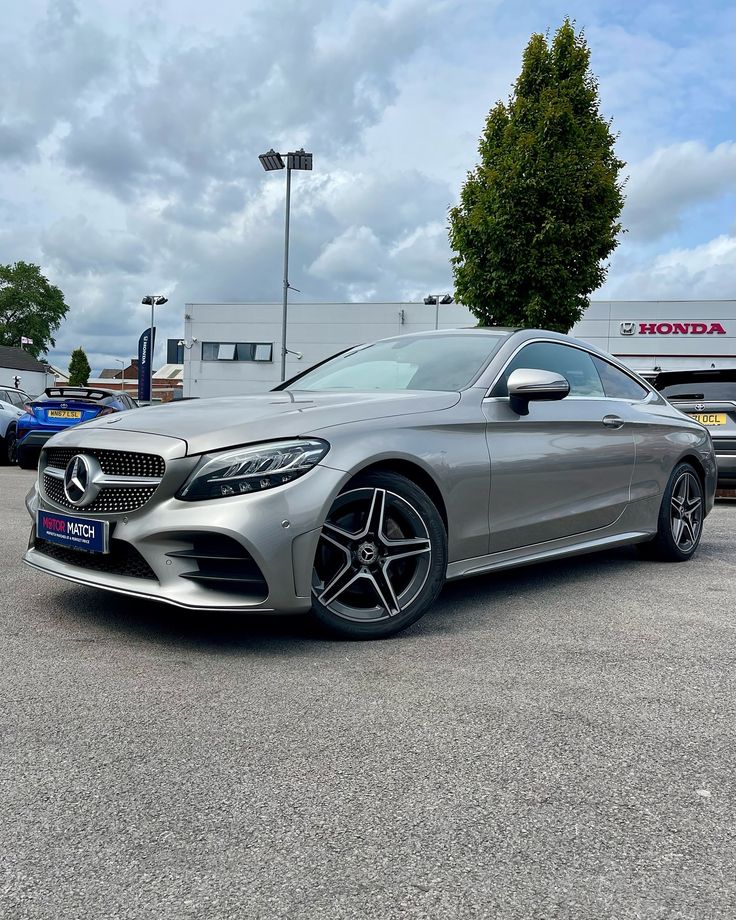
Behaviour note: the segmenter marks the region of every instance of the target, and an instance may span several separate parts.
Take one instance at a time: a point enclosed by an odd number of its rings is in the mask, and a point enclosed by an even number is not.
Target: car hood
[[[328,392],[279,391],[260,395],[236,397],[225,397],[180,401],[129,411],[88,423],[83,427],[161,435],[186,440],[188,454],[197,454],[255,442],[308,435],[346,423],[441,410],[455,405],[460,399],[460,393],[419,391],[378,392],[332,391]]]

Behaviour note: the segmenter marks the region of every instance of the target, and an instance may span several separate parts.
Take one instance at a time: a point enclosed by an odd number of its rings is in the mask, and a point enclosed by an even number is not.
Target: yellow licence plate
[[[726,414],[710,413],[695,413],[691,414],[693,418],[703,425],[708,426],[716,426],[725,425],[727,422],[727,418]]]
[[[48,418],[67,419],[80,419],[82,416],[82,411],[60,410],[48,410]]]

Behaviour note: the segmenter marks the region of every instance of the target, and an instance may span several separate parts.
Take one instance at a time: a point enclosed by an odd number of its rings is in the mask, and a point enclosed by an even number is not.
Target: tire
[[[38,468],[39,452],[23,450],[20,448],[17,449],[17,460],[19,468],[26,470],[34,470]]]
[[[0,465],[13,465],[16,461],[16,430],[14,425],[10,425],[8,428],[4,437],[0,437]]]
[[[697,472],[691,464],[683,462],[674,469],[665,490],[659,512],[657,533],[653,540],[637,545],[640,555],[646,558],[671,562],[684,562],[692,558],[698,547],[702,534],[704,504],[704,492],[701,480]]]
[[[312,579],[312,614],[320,624],[333,634],[347,639],[378,639],[394,635],[417,621],[435,601],[445,581],[447,564],[447,536],[440,512],[425,492],[404,476],[389,472],[375,472],[356,477],[335,500],[325,521],[315,557]]]

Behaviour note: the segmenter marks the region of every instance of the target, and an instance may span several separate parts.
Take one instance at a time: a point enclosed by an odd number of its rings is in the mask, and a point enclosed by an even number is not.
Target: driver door
[[[542,341],[525,344],[511,359],[483,404],[491,463],[490,552],[498,552],[586,534],[614,524],[628,504],[635,452],[633,432],[618,412],[616,402],[605,397],[601,381],[591,356],[583,349],[561,343]],[[570,394],[559,402],[529,401],[529,415],[518,415],[509,405],[507,379],[516,368],[533,368],[562,374],[570,384]]]

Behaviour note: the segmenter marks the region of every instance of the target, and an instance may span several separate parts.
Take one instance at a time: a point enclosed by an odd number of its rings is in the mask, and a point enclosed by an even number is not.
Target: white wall
[[[184,348],[184,396],[211,396],[266,391],[280,382],[281,304],[187,304],[185,310],[185,341],[199,340],[190,349]],[[295,304],[289,306],[287,347],[304,355],[301,361],[293,355],[287,355],[287,378],[345,348],[393,335],[435,329],[435,307],[414,303],[326,304]],[[201,361],[201,342],[273,342],[273,361],[266,362]],[[465,307],[453,304],[439,306],[439,328],[450,328],[475,325],[476,321]]]
[[[0,385],[9,386],[14,386],[14,379],[17,375],[20,379],[19,388],[27,393],[31,396],[37,396],[48,386],[54,385],[54,379],[53,375],[46,375],[45,373],[11,368],[0,367]]]
[[[571,334],[614,354],[637,370],[677,367],[736,366],[736,301],[594,301]],[[211,396],[263,392],[279,383],[280,374],[281,304],[229,304],[187,304],[185,310],[185,341],[194,344],[184,350],[184,396]],[[393,335],[435,329],[435,307],[421,303],[303,304],[296,302],[289,305],[288,347],[304,354],[301,362],[293,355],[287,355],[287,377],[347,347]],[[272,362],[201,361],[201,342],[262,342],[274,344]],[[672,321],[720,322],[727,334],[639,335],[638,322],[667,322]],[[464,306],[453,304],[439,307],[439,328],[473,327],[477,321]],[[636,322],[636,334],[623,335],[621,322]]]
[[[636,370],[706,367],[736,367],[736,301],[594,301],[571,334],[615,355]],[[667,334],[651,334],[651,329],[642,333],[641,324],[687,324],[687,332],[674,329]],[[726,333],[693,331],[690,327],[694,323],[705,324],[709,329],[716,322]],[[625,334],[621,324],[634,324],[634,334]]]

